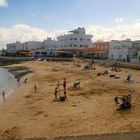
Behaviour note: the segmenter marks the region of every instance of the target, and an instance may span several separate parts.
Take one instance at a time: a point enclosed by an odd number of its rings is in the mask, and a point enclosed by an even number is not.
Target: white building
[[[36,41],[30,41],[23,43],[24,49],[25,50],[32,50],[30,51],[41,48],[43,47],[42,42]]]
[[[74,30],[69,32],[68,34],[57,37],[58,41],[58,48],[63,49],[71,49],[84,48],[90,46],[91,46],[92,42],[92,35],[87,35],[85,29],[80,27],[78,27],[78,28]]]
[[[117,41],[119,40],[113,40],[110,42],[109,43],[109,57],[110,59],[121,60],[127,60],[132,58],[132,48],[133,44],[131,40],[127,39],[128,40]]]
[[[24,48],[23,49],[23,44],[21,42],[17,41],[16,43],[7,44],[7,52],[14,52],[19,50],[23,50]]]
[[[47,38],[47,40],[45,40],[42,42],[43,46],[43,48],[57,48],[58,44],[58,41],[54,40],[51,39],[53,38]]]
[[[140,63],[140,51],[138,51],[138,59]]]

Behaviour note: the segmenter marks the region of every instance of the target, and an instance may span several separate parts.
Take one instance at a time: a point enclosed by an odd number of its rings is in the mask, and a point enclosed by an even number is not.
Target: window
[[[40,52],[36,52],[36,54],[40,54]]]
[[[74,46],[75,47],[77,47],[76,43]]]
[[[101,46],[97,45],[97,49],[100,49],[100,47]]]
[[[72,47],[72,45],[69,46]]]
[[[72,40],[73,40],[73,38],[69,39]]]
[[[41,54],[45,55],[46,54],[48,53],[46,52],[41,52]]]
[[[104,46],[102,44],[101,49],[102,50],[104,50]]]
[[[111,56],[112,60],[114,57],[114,55],[112,53]]]
[[[87,39],[87,41],[90,41],[90,39]]]
[[[119,55],[119,59],[122,59],[122,55]]]
[[[82,38],[79,39],[82,41]]]
[[[79,46],[82,47],[82,45]]]
[[[74,38],[74,40],[77,40],[77,38]]]

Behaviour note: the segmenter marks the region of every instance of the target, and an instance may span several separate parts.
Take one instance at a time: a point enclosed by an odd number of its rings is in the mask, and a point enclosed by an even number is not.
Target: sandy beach
[[[96,66],[96,70],[88,71],[83,71],[83,68],[86,63],[81,63],[82,67],[77,67],[72,64],[75,62],[53,62],[33,61],[14,65],[8,67],[25,66],[31,69],[34,72],[23,77],[28,79],[27,83],[23,83],[20,87],[17,87],[13,95],[0,105],[0,138],[6,137],[31,138],[38,137],[36,138],[42,137],[49,138],[63,136],[71,136],[88,135],[97,134],[112,133],[132,131],[140,131],[140,113],[139,109],[140,101],[140,73],[138,70],[124,69],[120,72],[112,72],[109,74],[114,74],[121,77],[118,79],[110,78],[109,75],[101,76],[97,77],[97,72],[101,72],[105,70],[111,70],[111,68],[107,68]],[[129,89],[135,90],[132,99],[132,107],[130,110],[122,111],[117,111],[114,101],[114,97],[117,96],[122,95],[127,93]],[[67,80],[67,89],[68,101],[62,103],[58,102],[53,102],[54,96],[54,90],[58,81],[62,84],[65,77]],[[132,72],[133,76],[134,84],[123,83],[128,73],[128,72]],[[72,86],[75,81],[80,81],[80,86],[81,86],[79,90],[73,90]],[[38,88],[37,94],[34,91],[34,84],[36,84]],[[60,95],[63,94],[63,88],[61,84],[60,89]]]

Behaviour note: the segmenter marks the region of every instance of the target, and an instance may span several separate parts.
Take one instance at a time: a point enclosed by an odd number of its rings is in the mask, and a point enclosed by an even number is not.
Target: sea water
[[[8,72],[8,70],[1,68],[0,69],[0,101],[2,101],[2,95],[1,97],[2,90],[4,90],[6,94],[6,98],[9,94],[10,96],[10,92],[11,94],[14,90],[16,84],[16,80],[14,76],[13,74],[12,76],[12,74]]]

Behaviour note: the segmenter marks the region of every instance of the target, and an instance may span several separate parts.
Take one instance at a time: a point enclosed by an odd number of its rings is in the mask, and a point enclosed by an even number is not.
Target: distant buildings
[[[23,44],[23,50],[28,50],[32,51],[38,49],[38,48],[42,48],[42,42],[36,41],[28,41],[24,43]]]
[[[128,40],[117,41],[119,40],[113,40],[110,42],[109,43],[109,59],[122,60],[127,61],[131,61],[129,60],[133,57],[132,50],[133,42],[131,40],[127,39]]]
[[[34,50],[38,48],[41,48],[42,46],[42,42],[36,41],[30,41],[22,43],[18,41],[15,43],[7,44],[7,52],[13,52],[21,50]]]
[[[138,59],[140,63],[140,51],[138,51]]]
[[[90,35],[86,34],[86,32],[85,28],[78,27],[78,28],[68,32],[67,34],[63,35],[57,37],[57,40],[53,40],[52,38],[48,38],[42,42],[38,41],[29,41],[22,43],[18,41],[15,43],[7,44],[7,52],[15,52],[21,50],[29,50],[34,52],[34,55],[39,56],[50,56],[54,55],[53,52],[57,50],[66,51],[70,51],[76,54],[77,55],[91,58],[100,59],[123,60],[122,61],[140,62],[140,41],[132,41],[129,39],[118,41],[120,40],[113,40],[109,42],[104,42],[100,40],[96,42],[92,43],[92,35]]]
[[[100,42],[95,42],[94,45],[96,47],[90,48],[87,50],[92,50],[94,53],[94,58],[95,58],[99,59],[97,58],[102,59],[107,59],[108,58],[109,48],[109,42],[108,42],[98,41]]]
[[[82,56],[89,58],[98,59],[107,59],[108,58],[109,48],[109,43],[108,42],[98,41],[92,44],[92,45],[85,49],[80,49],[79,51],[79,55]]]
[[[45,48],[57,48],[58,46],[58,41],[54,40],[51,39],[53,38],[47,38],[47,40],[44,40],[42,43],[42,47]]]
[[[18,41],[15,43],[7,44],[7,52],[13,52],[19,50],[23,50],[24,48],[22,43]]]
[[[79,49],[86,48],[90,46],[91,46],[92,42],[92,35],[87,35],[85,29],[85,28],[78,27],[78,28],[74,30],[69,32],[68,34],[60,36],[57,37],[57,40],[52,40],[51,38],[47,38],[47,40],[42,41],[44,42],[34,41],[29,41],[22,43],[18,41],[15,43],[7,44],[7,50],[8,52],[12,51],[23,50],[34,50],[42,48],[46,48],[59,49]]]
[[[92,43],[92,35],[87,35],[86,32],[85,28],[78,27],[78,28],[72,31],[69,31],[69,33],[65,35],[59,36],[57,37],[58,43],[58,48],[61,49],[81,49],[89,47]]]

